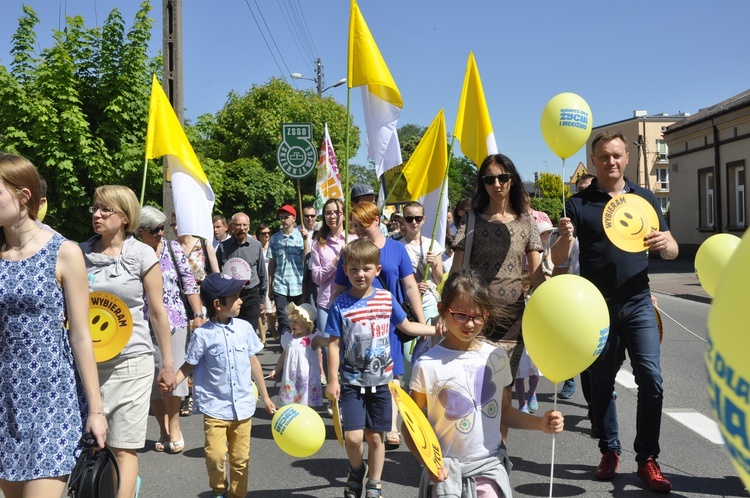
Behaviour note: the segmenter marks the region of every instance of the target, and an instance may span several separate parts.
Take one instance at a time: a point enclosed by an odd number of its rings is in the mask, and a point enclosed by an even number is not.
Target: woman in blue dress
[[[87,275],[82,253],[77,246],[60,235],[44,229],[36,220],[41,198],[40,179],[34,165],[19,155],[0,155],[0,299],[0,487],[5,497],[61,496],[67,479],[75,464],[75,454],[82,432],[92,432],[99,448],[104,446],[107,425],[103,411],[88,319]],[[70,330],[63,326],[67,320]]]

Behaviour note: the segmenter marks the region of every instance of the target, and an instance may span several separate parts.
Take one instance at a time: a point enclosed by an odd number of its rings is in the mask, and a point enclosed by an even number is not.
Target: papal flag
[[[362,91],[368,157],[374,162],[378,178],[386,171],[402,163],[401,151],[396,128],[403,104],[400,93],[361,13],[355,0],[351,0],[348,48],[348,71],[347,82],[349,88],[363,86]]]
[[[403,169],[403,176],[411,196],[411,200],[420,202],[424,207],[425,223],[423,227],[423,235],[431,235],[436,219],[438,221],[434,239],[443,247],[445,243],[448,204],[447,189],[442,187],[447,174],[448,157],[447,152],[447,139],[444,113],[441,109],[425,133]]]
[[[318,160],[317,170],[316,195],[314,205],[319,214],[321,212],[326,201],[331,198],[343,199],[343,192],[336,158],[326,123],[324,135]]]
[[[152,85],[146,141],[146,158],[150,160],[164,155],[171,178],[174,205],[179,235],[188,234],[202,237],[210,241],[213,237],[212,214],[215,197],[204,171],[164,91],[154,75]]]
[[[497,154],[498,150],[490,118],[480,77],[473,54],[470,51],[454,131],[454,136],[460,143],[461,150],[465,156],[472,160],[478,168],[488,155]]]

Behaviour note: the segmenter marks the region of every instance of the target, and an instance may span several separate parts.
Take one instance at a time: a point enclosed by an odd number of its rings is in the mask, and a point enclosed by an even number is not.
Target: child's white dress
[[[285,332],[281,338],[281,344],[286,353],[279,395],[279,406],[296,403],[311,406],[322,406],[322,397],[321,374],[317,353],[311,346],[313,340],[318,334],[313,334],[298,338],[293,337],[291,333]]]
[[[515,379],[523,379],[534,376],[543,376],[543,375],[533,362],[530,357],[525,347],[524,347],[523,351],[516,374]]]

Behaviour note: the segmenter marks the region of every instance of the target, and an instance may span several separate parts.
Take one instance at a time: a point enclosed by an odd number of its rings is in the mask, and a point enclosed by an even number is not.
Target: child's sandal
[[[381,494],[382,484],[380,481],[374,482],[369,480],[365,489],[365,498],[381,498]]]
[[[367,474],[368,467],[366,463],[364,463],[361,472],[354,472],[350,467],[347,481],[344,488],[344,498],[361,498],[365,478]]]

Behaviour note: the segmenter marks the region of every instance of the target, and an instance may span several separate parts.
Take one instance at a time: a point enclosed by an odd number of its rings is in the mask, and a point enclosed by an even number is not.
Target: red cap
[[[292,206],[288,204],[286,204],[275,211],[277,215],[282,213],[283,212],[289,213],[290,214],[296,218],[297,214],[296,209]]]

